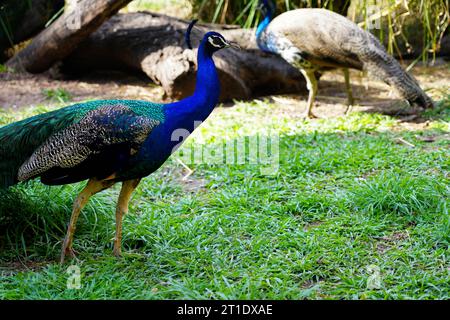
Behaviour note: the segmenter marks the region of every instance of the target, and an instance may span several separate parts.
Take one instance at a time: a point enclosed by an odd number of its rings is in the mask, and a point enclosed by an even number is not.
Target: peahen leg
[[[72,257],[75,257],[72,247],[74,233],[76,228],[76,223],[78,219],[79,215],[81,211],[89,201],[90,197],[99,192],[113,185],[115,183],[111,181],[101,181],[94,179],[90,179],[85,187],[78,196],[74,202],[73,209],[70,221],[68,227],[66,236],[63,243],[60,261],[62,264],[64,261],[66,256],[69,255]]]
[[[343,70],[345,79],[346,90],[347,92],[348,104],[345,113],[347,115],[351,112],[352,108],[353,104],[354,106],[354,101],[352,92],[352,88],[350,82],[349,70],[348,68],[344,68]]]
[[[318,88],[318,83],[315,74],[315,72],[312,68],[311,70],[305,69],[300,69],[300,70],[304,76],[307,82],[307,86],[309,93],[308,101],[307,104],[307,108],[304,115],[305,118],[318,118],[312,112],[312,107],[313,107]]]
[[[132,194],[138,185],[141,179],[135,179],[133,180],[129,180],[123,182],[119,197],[117,206],[116,211],[116,237],[115,235],[113,254],[118,257],[122,256],[121,255],[122,227],[122,223],[123,217],[128,211],[129,202]]]

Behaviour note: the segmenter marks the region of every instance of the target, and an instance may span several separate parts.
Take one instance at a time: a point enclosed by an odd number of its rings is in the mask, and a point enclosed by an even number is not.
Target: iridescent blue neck
[[[196,127],[208,117],[218,103],[220,92],[220,85],[219,80],[212,56],[213,53],[207,43],[208,39],[204,38],[198,50],[198,66],[196,88],[194,94],[180,101],[163,105],[163,110],[165,118],[163,122],[154,129],[145,141],[144,145],[136,159],[147,159],[145,166],[139,169],[151,173],[163,163],[185,140],[195,129]]]
[[[208,115],[214,108],[218,102],[220,94],[220,83],[215,65],[212,57],[213,53],[208,45],[206,45],[206,39],[200,45],[198,52],[198,59],[197,57],[198,68],[196,80],[196,87],[194,93],[190,98],[204,106],[209,110]]]
[[[210,48],[206,44],[206,40],[203,40],[198,50],[198,67],[196,79],[196,86],[193,95],[174,103],[169,104],[165,106],[167,116],[173,119],[177,125],[186,125],[186,127],[191,127],[190,123],[194,121],[203,121],[207,118],[219,101],[220,91],[220,83],[214,62],[212,58],[213,53]]]
[[[264,39],[263,38],[263,33],[270,23],[273,17],[274,12],[273,11],[269,6],[266,6],[267,10],[268,10],[266,15],[262,21],[260,23],[257,28],[256,33],[256,39],[258,46],[261,50],[270,52],[271,51],[267,46]]]

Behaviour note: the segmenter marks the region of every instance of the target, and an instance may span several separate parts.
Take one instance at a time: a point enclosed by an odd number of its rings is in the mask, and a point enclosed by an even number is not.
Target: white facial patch
[[[217,48],[222,48],[222,45],[220,44],[215,43],[214,40],[215,39],[220,39],[220,40],[223,44],[223,40],[218,37],[208,37],[208,42],[213,46]]]

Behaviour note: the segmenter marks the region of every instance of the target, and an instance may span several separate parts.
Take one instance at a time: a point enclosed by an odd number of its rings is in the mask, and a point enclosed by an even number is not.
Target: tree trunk
[[[195,86],[196,49],[191,50],[186,47],[184,35],[189,22],[167,16],[145,12],[137,13],[119,14],[113,17],[87,38],[64,62],[62,71],[69,72],[82,72],[98,68],[105,69],[130,69],[142,71],[156,83],[162,86],[167,96],[171,98],[182,98],[192,93]],[[221,100],[240,99],[247,99],[254,96],[267,95],[275,93],[297,93],[305,90],[305,80],[299,72],[282,59],[274,55],[263,53],[256,46],[254,30],[237,29],[226,26],[210,25],[197,25],[192,32],[192,46],[197,47],[204,33],[209,30],[215,30],[221,32],[226,39],[240,43],[242,50],[229,48],[218,52],[214,57],[222,85]]]
[[[42,30],[47,22],[64,6],[64,0],[32,0],[28,1],[8,0],[3,0],[0,6],[0,62],[5,61],[6,57],[5,51],[14,45],[30,38]]]
[[[42,72],[48,69],[57,61],[61,60],[71,53],[76,48],[79,43],[87,37],[94,31],[105,21],[114,14],[121,8],[132,0],[82,0],[70,9],[65,11],[64,15],[58,18],[52,25],[36,36],[30,44],[8,61],[7,66],[17,70],[25,70],[29,72],[36,73]]]

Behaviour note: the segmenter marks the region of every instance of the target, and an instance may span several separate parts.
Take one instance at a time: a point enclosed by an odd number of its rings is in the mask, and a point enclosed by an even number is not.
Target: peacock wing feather
[[[69,169],[78,167],[95,159],[110,162],[114,160],[115,153],[134,152],[138,149],[152,129],[165,119],[161,109],[161,105],[141,101],[125,100],[100,100],[71,106],[31,118],[0,128],[0,154],[3,158],[0,162],[0,187],[7,187],[14,184],[40,175],[51,174],[51,180],[59,179],[67,173]],[[84,179],[80,176],[77,181]]]

